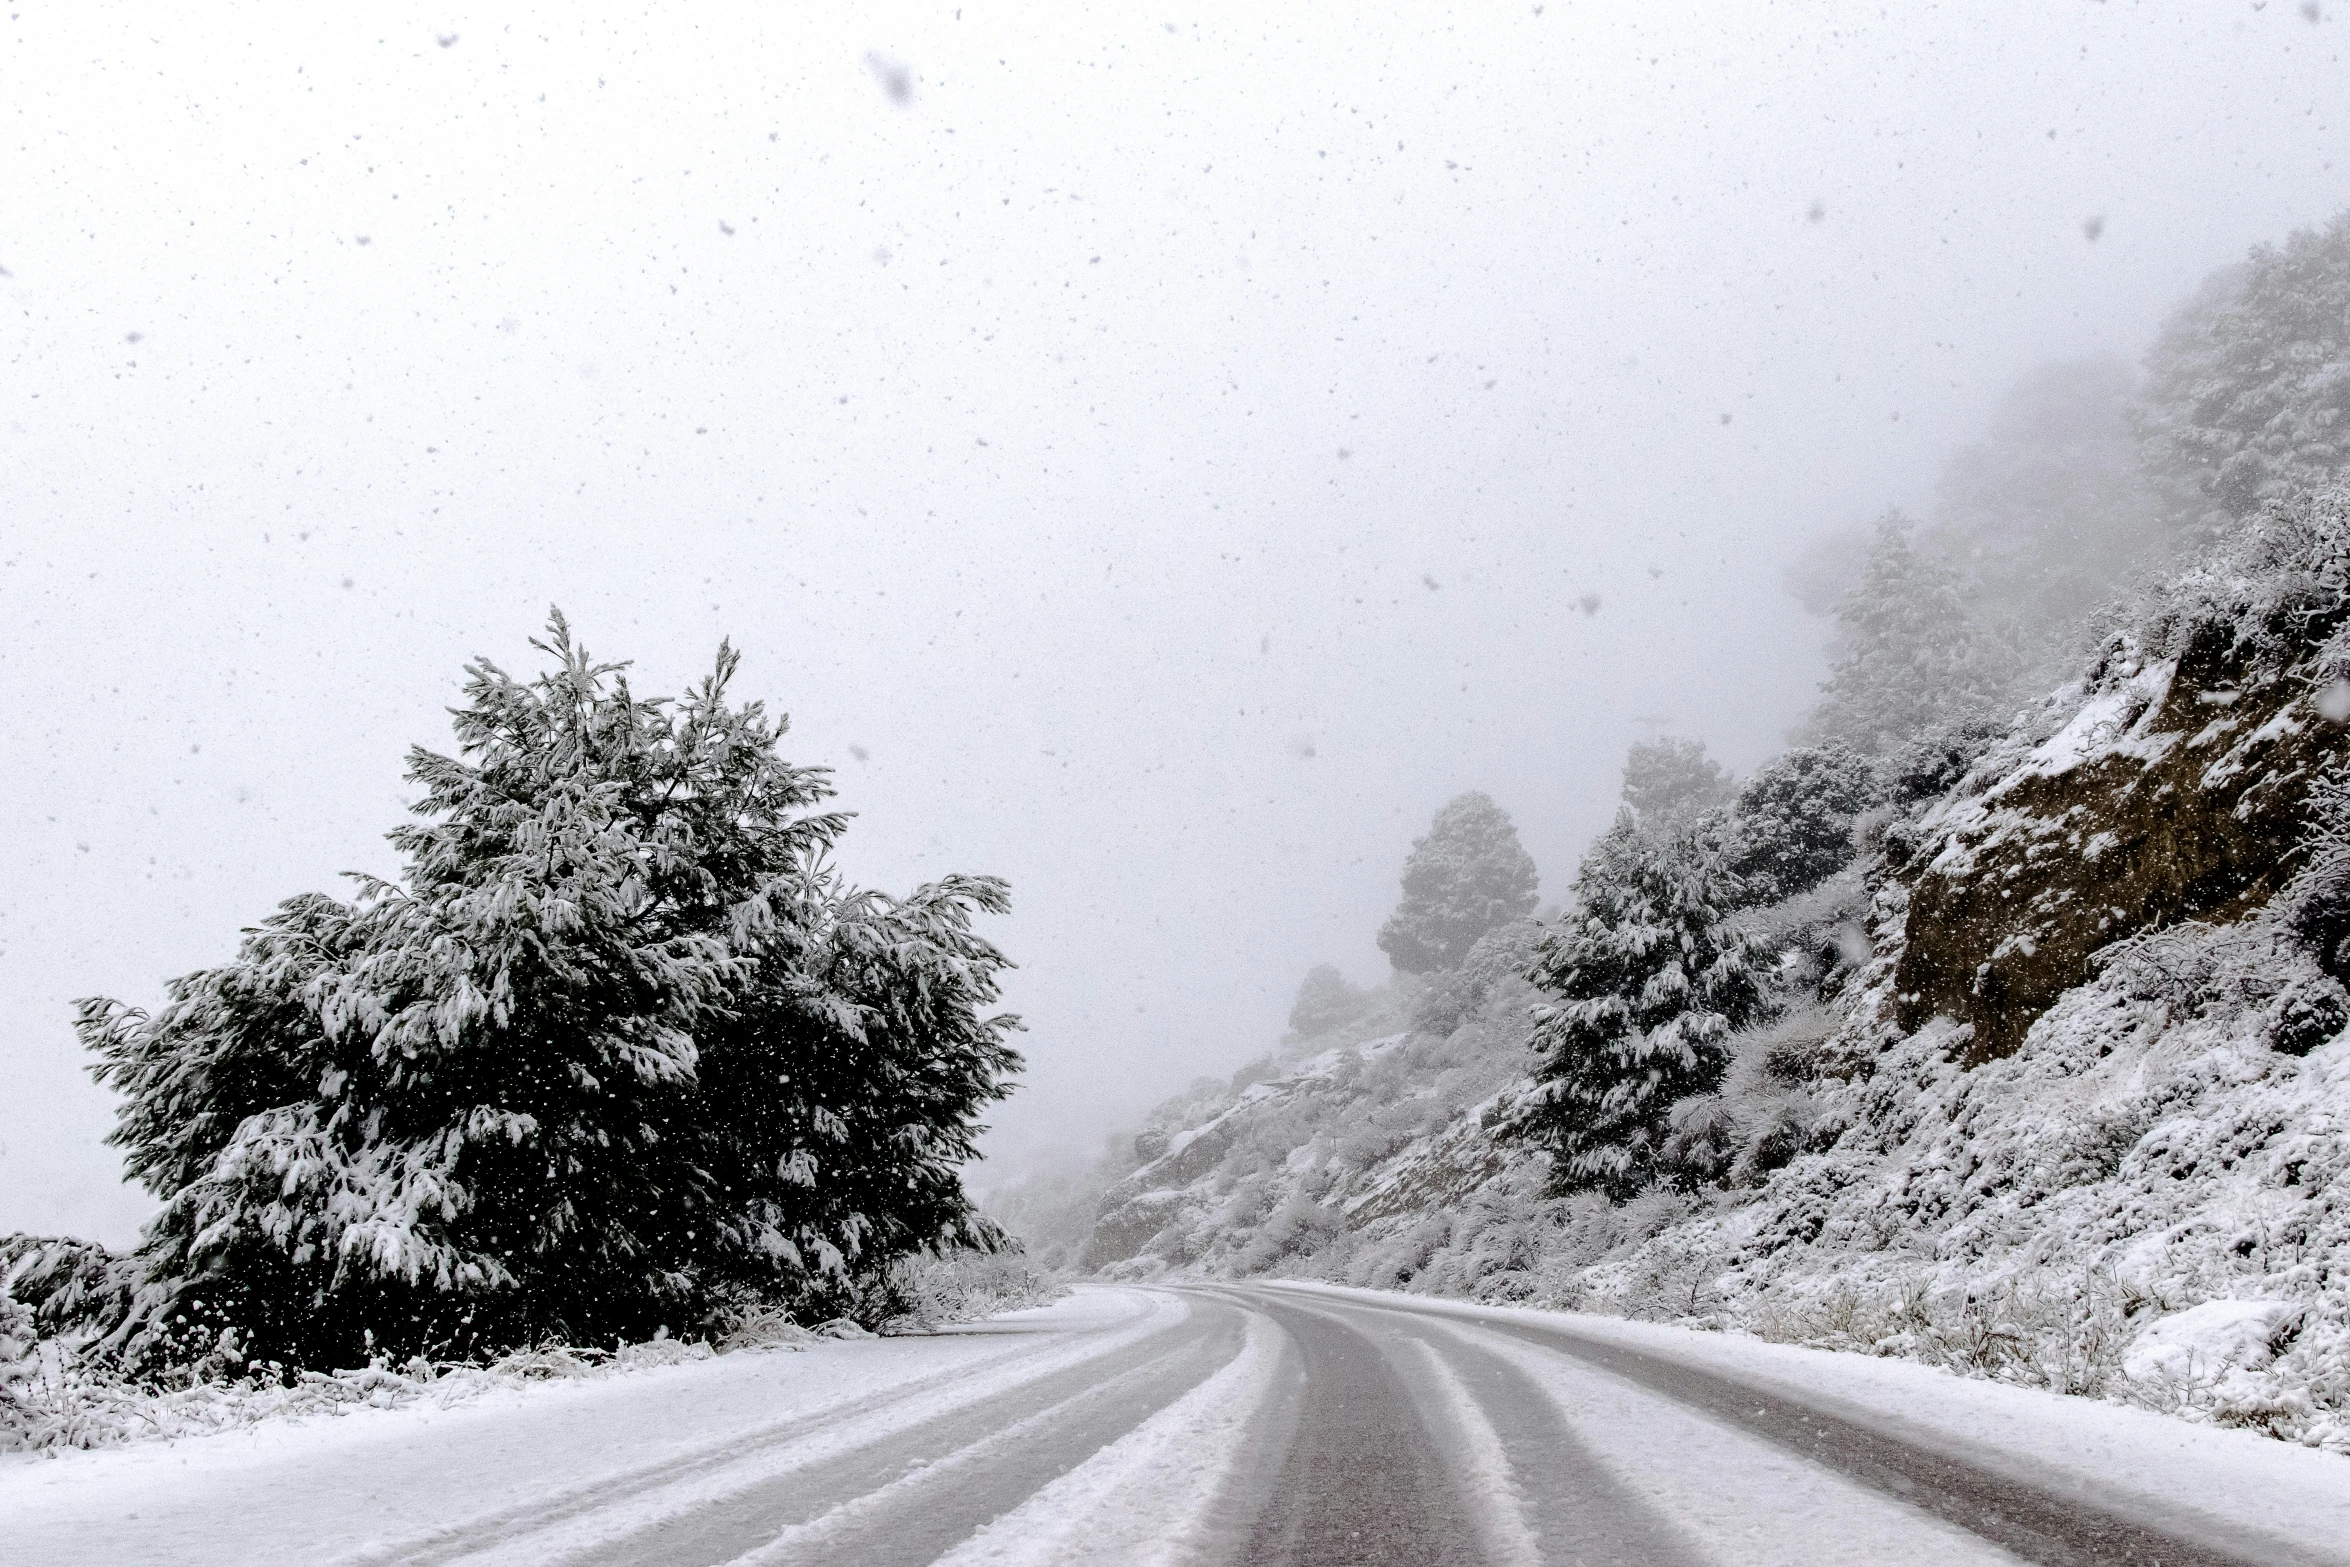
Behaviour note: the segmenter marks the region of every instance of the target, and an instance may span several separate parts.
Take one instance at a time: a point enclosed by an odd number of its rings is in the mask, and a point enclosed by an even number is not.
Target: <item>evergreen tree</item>
[[[954,1167],[971,1154],[975,1115],[1019,1064],[1003,1038],[1016,1020],[986,1015],[1004,959],[970,925],[1006,903],[1000,882],[957,876],[898,901],[847,887],[825,862],[846,818],[812,810],[830,793],[825,773],[778,757],[783,723],[726,698],[735,652],[681,702],[637,699],[620,665],[594,663],[557,615],[541,647],[558,666],[527,684],[477,661],[455,724],[460,756],[411,752],[419,820],[390,834],[407,867],[400,885],[363,878],[355,901],[301,895],[248,932],[234,962],[176,979],[154,1017],[102,999],[82,1002],[78,1028],[123,1103],[114,1136],[132,1173],[165,1200],[141,1247],[142,1288],[111,1342],[134,1364],[184,1359],[191,1337],[229,1330],[239,1351],[308,1364],[349,1363],[371,1352],[470,1353],[560,1334],[587,1341],[702,1328],[734,1306],[836,1304],[911,1250],[993,1240],[964,1197]]]
[[[1367,1009],[1370,997],[1349,982],[1334,965],[1324,963],[1316,966],[1304,976],[1288,1018],[1289,1029],[1300,1038],[1313,1038],[1358,1017]]]
[[[1378,943],[1398,971],[1423,975],[1457,967],[1480,936],[1500,925],[1532,913],[1537,903],[1538,869],[1521,846],[1510,817],[1482,792],[1470,792],[1453,799],[1437,812],[1428,835],[1415,841],[1404,866],[1401,903],[1379,932]]]
[[[1622,801],[1645,831],[1669,832],[1729,803],[1735,789],[1730,778],[1708,754],[1701,740],[1662,736],[1655,741],[1634,743],[1629,749],[1623,772]]]
[[[2130,414],[2136,381],[2128,366],[2109,357],[2039,366],[2016,381],[1993,411],[1984,439],[1952,455],[1939,474],[1934,518],[1925,540],[1964,572],[1980,620],[2014,642],[2018,661],[2035,687],[2055,684],[2082,650],[2087,617],[2113,600],[2131,574],[2165,554],[2172,540],[2146,482]]]
[[[1871,803],[1875,793],[1869,765],[1847,746],[1832,744],[1825,747],[1791,749],[1760,768],[1739,793],[1733,816],[1731,869],[1758,900],[1769,901],[1807,891],[1843,867],[1853,857],[1852,828],[1856,816]]]
[[[2168,324],[2147,359],[2148,386],[2138,422],[2149,471],[2162,488],[2179,527],[2206,535],[2228,528],[2273,500],[2291,500],[2321,487],[2350,468],[2350,211],[2318,230],[2295,233],[2281,246],[2258,246],[2245,263],[2219,272]]]
[[[1626,810],[1578,869],[1572,910],[1543,936],[1527,976],[1551,998],[1534,1010],[1535,1090],[1520,1113],[1517,1131],[1549,1150],[1553,1191],[1596,1190],[1621,1201],[1654,1180],[1672,1104],[1715,1088],[1728,1061],[1726,1037],[1755,1016],[1762,1000],[1754,944],[1725,923],[1726,912],[1745,899],[1712,823],[1670,836],[1644,833]]]
[[[1882,756],[1915,736],[1961,725],[1996,709],[2004,699],[2014,664],[1982,635],[1970,611],[1958,573],[1945,561],[1917,546],[1914,526],[1896,511],[1879,520],[1863,579],[1838,606],[1839,640],[1821,702],[1804,729],[1814,742],[1842,741],[1866,757]]]
[[[37,1359],[38,1336],[32,1310],[13,1297],[4,1274],[0,1276],[0,1438],[16,1436],[29,1429],[32,1422],[27,1406],[31,1387],[40,1369]]]
[[[1542,930],[1538,922],[1526,918],[1499,926],[1477,939],[1457,969],[1432,976],[1430,981],[1412,1000],[1409,1020],[1416,1031],[1440,1036],[1448,1035],[1514,986],[1521,985]],[[1512,1007],[1512,1019],[1523,1018],[1524,1007]]]

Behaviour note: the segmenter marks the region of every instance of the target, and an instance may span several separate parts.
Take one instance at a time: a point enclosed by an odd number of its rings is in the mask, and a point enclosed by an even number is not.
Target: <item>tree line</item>
[[[1817,891],[1853,863],[1864,839],[1955,784],[2023,702],[2074,670],[2135,584],[2245,532],[2252,518],[2339,483],[2350,458],[2350,212],[2218,272],[2170,318],[2146,358],[2142,380],[2110,359],[2049,367],[2022,379],[1994,416],[1988,438],[1949,460],[1927,523],[1889,512],[1865,530],[1832,535],[1791,573],[1790,587],[1834,620],[1830,673],[1791,747],[1736,785],[1695,741],[1665,738],[1630,749],[1617,817],[1580,862],[1564,909],[1534,927],[1537,879],[1507,814],[1481,793],[1446,804],[1405,862],[1402,901],[1378,939],[1397,970],[1426,981],[1415,1023],[1448,1027],[1478,953],[1515,948],[1541,997],[1528,1023],[1528,1088],[1503,1131],[1546,1151],[1554,1194],[1593,1191],[1621,1200],[1652,1186],[1753,1178],[1793,1156],[1811,1134],[1794,1074],[1767,1060],[1747,1075],[1777,1090],[1728,1096],[1740,1032],[1832,997],[1867,954],[1853,887],[1838,906]],[[1309,976],[1291,1026],[1316,1032],[1343,1002],[1344,981],[1330,969]],[[1798,934],[1794,944],[1761,940],[1762,929]]]

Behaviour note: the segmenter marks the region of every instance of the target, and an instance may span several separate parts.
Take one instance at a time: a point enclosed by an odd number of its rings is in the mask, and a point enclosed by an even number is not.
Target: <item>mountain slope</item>
[[[2120,1397],[2350,1452],[2350,995],[2340,982],[2350,896],[2307,867],[2312,789],[2343,774],[2349,737],[2350,511],[2340,496],[2268,518],[2232,551],[2142,603],[2081,680],[2024,713],[1945,789],[1877,813],[1865,862],[1809,895],[1745,916],[1785,980],[1779,1017],[1741,1036],[1723,1088],[1674,1110],[1683,1179],[1621,1204],[1545,1195],[1546,1160],[1504,1132],[1528,1069],[1523,982],[1485,982],[1456,1024],[1407,997],[1381,1020],[1294,1047],[1315,1052],[1273,1076],[1196,1100],[1103,1198],[1088,1261],[1116,1275],[1268,1273],[1690,1320],[1929,1360],[2015,1381]]]

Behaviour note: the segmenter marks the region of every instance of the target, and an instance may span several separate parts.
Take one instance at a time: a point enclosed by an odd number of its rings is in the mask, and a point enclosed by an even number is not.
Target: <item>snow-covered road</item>
[[[464,1563],[701,1564],[1392,1563],[1950,1563],[1975,1562],[2350,1563],[2350,1462],[2248,1435],[1883,1362],[1604,1319],[1303,1286],[1247,1285],[1172,1291],[1114,1287],[931,1338],[831,1343],[492,1395],[458,1407],[374,1411],[104,1452],[0,1459],[0,1562],[68,1564]]]

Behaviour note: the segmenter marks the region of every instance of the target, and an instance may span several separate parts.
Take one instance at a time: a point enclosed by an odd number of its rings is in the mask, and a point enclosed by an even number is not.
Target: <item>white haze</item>
[[[2030,364],[2105,350],[2135,359],[2163,311],[2208,270],[2345,203],[2334,7],[2033,3],[1958,8],[1552,4],[1470,8],[699,7],[491,9],[17,6],[0,49],[0,607],[0,796],[12,862],[0,919],[0,1226],[129,1239],[150,1201],[125,1187],[68,1021],[77,995],[155,1003],[167,976],[228,957],[240,926],[348,868],[387,872],[408,744],[444,745],[462,663],[477,652],[521,670],[548,604],[659,690],[693,678],[723,634],[748,651],[740,689],[792,714],[791,756],[838,766],[854,875],[893,890],[953,868],[1007,875],[1029,1072],[990,1140],[1000,1167],[1086,1155],[1123,1116],[1272,1042],[1300,973],[1327,958],[1367,981],[1403,854],[1439,802],[1478,786],[1512,810],[1555,898],[1611,808],[1624,745],[1660,729],[1702,736],[1739,768],[1773,750],[1819,678],[1822,631],[1777,585],[1802,540],[1897,502],[1928,509],[1936,465]]]

